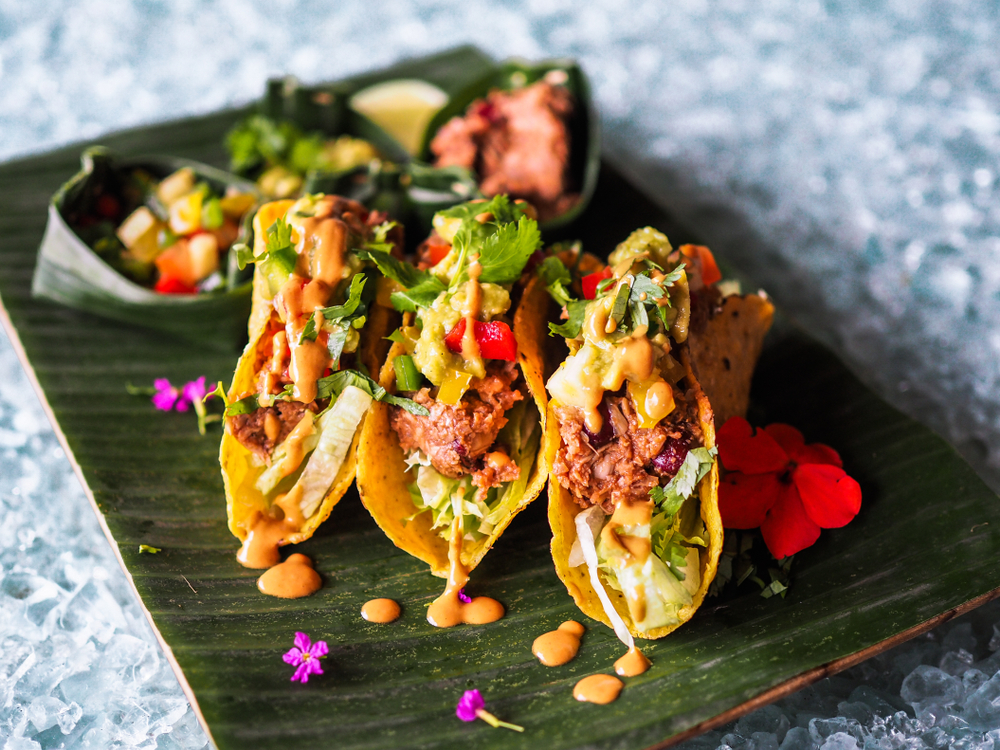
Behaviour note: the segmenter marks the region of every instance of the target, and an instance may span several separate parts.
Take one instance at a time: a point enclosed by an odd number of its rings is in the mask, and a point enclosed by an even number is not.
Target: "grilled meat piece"
[[[486,98],[474,101],[463,117],[452,118],[437,134],[431,144],[436,166],[462,166],[475,171],[480,178],[480,188],[486,196],[506,193],[533,203],[542,221],[565,212],[580,196],[569,193],[568,172],[570,145],[566,122],[572,114],[574,105],[572,95],[565,87],[552,85],[544,80],[514,91],[491,91]]]
[[[522,385],[513,385],[519,375],[515,362],[490,362],[485,378],[472,380],[468,391],[457,405],[451,406],[437,401],[426,387],[409,396],[430,411],[430,416],[418,416],[397,407],[391,407],[390,421],[405,452],[420,450],[429,457],[434,468],[444,475],[455,479],[473,473],[475,483],[484,489],[518,477],[517,466],[512,462],[505,463],[498,459],[491,462],[486,454],[497,449],[493,447],[498,434],[508,421],[504,413],[515,403],[525,398]]]
[[[582,413],[574,407],[560,407],[556,409],[561,441],[552,470],[553,476],[570,492],[583,508],[598,504],[610,515],[621,501],[645,501],[650,490],[673,477],[679,467],[676,455],[701,442],[701,433],[697,421],[697,408],[693,399],[684,394],[676,395],[676,409],[654,428],[639,428],[639,419],[629,396],[606,396],[602,413],[606,414],[614,433],[613,438],[604,440],[605,435],[592,436],[585,427]]]
[[[268,461],[275,446],[280,445],[302,418],[307,408],[316,412],[317,403],[307,404],[294,401],[276,401],[273,406],[259,408],[250,413],[231,416],[226,418],[226,427],[240,443],[264,462]]]

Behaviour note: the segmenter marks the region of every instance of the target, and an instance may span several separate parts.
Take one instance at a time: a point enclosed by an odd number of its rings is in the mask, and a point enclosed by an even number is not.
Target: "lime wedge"
[[[349,103],[352,109],[369,118],[392,136],[412,155],[417,155],[426,128],[434,114],[448,102],[448,95],[437,87],[425,81],[414,79],[400,79],[377,84],[362,90],[352,96]]]

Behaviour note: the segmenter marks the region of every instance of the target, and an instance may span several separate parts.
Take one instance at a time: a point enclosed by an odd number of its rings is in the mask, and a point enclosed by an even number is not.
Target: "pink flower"
[[[464,692],[456,707],[456,716],[464,722],[471,722],[477,719],[482,719],[495,728],[502,727],[520,732],[524,731],[523,727],[509,723],[501,721],[492,714],[485,710],[485,702],[477,688]]]
[[[172,387],[168,379],[164,378],[159,378],[154,381],[154,386],[155,392],[152,397],[152,401],[156,408],[165,411],[169,411],[173,409],[175,404],[181,396],[181,392],[176,388]],[[182,410],[187,410],[185,406]]]
[[[464,588],[459,590],[458,595],[459,600],[466,604],[471,603],[472,599],[465,593]]]
[[[320,675],[324,673],[319,660],[327,655],[329,650],[326,642],[321,640],[313,643],[307,634],[300,632],[295,632],[294,647],[283,655],[283,661],[298,668],[290,679],[292,681],[308,682],[310,674]]]
[[[203,402],[206,395],[206,387],[205,376],[202,376],[195,380],[188,382],[183,388],[181,398],[189,403]]]

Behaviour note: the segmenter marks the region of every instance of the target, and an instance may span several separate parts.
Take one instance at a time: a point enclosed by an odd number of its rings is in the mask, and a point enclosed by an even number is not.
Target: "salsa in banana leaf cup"
[[[82,153],[82,168],[53,197],[33,279],[31,294],[94,314],[161,331],[214,348],[234,349],[243,344],[251,294],[250,274],[239,271],[230,247],[248,236],[250,210],[258,198],[253,184],[225,172],[193,161],[164,156],[119,157],[98,146]],[[199,234],[201,272],[210,273],[180,290],[160,284],[162,292],[155,291],[153,285],[166,274],[155,260],[173,245],[176,251],[187,238],[171,232],[171,211],[160,199],[165,178],[173,176],[173,191],[189,189],[191,199],[183,212],[191,238]],[[214,215],[212,231],[196,226],[207,215]],[[123,243],[122,235],[131,243],[138,236],[134,249]]]

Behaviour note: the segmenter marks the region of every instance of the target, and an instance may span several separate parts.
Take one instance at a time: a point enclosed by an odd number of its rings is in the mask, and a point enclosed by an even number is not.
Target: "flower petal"
[[[798,490],[803,505],[810,518],[822,528],[839,528],[850,522],[859,512],[861,504],[861,492],[860,485],[839,467],[822,464],[805,464],[796,468],[793,474],[793,481]]]
[[[766,433],[776,441],[790,457],[805,444],[804,437],[800,431],[794,427],[790,425],[782,423],[774,423],[763,428]]]
[[[152,402],[157,409],[165,411],[170,411],[173,407],[178,397],[177,390],[169,387],[164,390],[158,390],[152,397]]]
[[[476,720],[478,710],[484,708],[485,703],[478,689],[474,689],[469,691],[465,691],[456,706],[456,716],[465,722],[471,722]]]
[[[294,640],[294,644],[303,652],[308,652],[312,644],[310,637],[306,634],[301,632],[296,632]]]
[[[781,485],[778,500],[768,513],[760,528],[766,544],[773,557],[779,560],[792,555],[812,545],[820,536],[820,527],[809,518],[794,484]]]
[[[832,465],[838,467],[842,467],[842,461],[837,451],[826,445],[819,443],[802,446],[792,457],[795,462],[801,465],[806,464],[821,464]]]
[[[719,483],[719,508],[724,528],[749,529],[760,527],[768,511],[777,500],[780,486],[775,474],[746,475],[739,472],[727,472]]]
[[[327,643],[323,640],[319,640],[313,644],[310,650],[310,655],[316,659],[322,658],[327,655],[329,651]]]
[[[309,678],[311,660],[301,664],[290,679],[290,681],[299,681],[302,683],[307,683]]]
[[[717,440],[721,462],[726,469],[732,471],[739,471],[745,474],[761,474],[780,471],[789,463],[789,457],[779,444],[765,430],[758,430],[755,436],[752,435],[752,428],[746,420],[738,417],[731,417],[719,430]]]
[[[302,663],[303,659],[302,651],[296,647],[294,647],[283,655],[283,660],[290,665],[297,665]]]
[[[182,396],[190,401],[203,400],[206,393],[206,381],[205,376],[201,376],[197,379],[186,383],[182,391]]]

